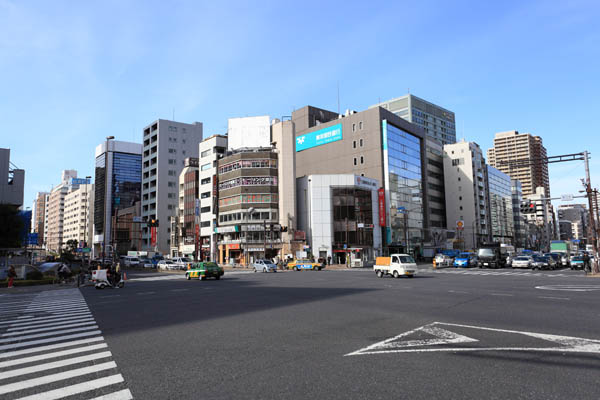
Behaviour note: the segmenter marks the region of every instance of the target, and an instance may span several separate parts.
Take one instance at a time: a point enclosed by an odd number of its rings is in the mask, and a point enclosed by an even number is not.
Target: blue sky
[[[592,182],[600,185],[600,156],[598,138],[600,107],[600,4],[595,0],[478,2],[474,1],[364,2],[281,2],[119,1],[81,2],[0,0],[0,147],[10,147],[12,162],[26,170],[26,206],[30,206],[36,192],[46,190],[59,182],[62,169],[77,169],[80,176],[93,174],[94,148],[109,134],[120,140],[141,142],[143,126],[160,117],[187,122],[202,121],[207,135],[225,132],[228,117],[259,115],[281,116],[307,104],[337,110],[337,82],[340,86],[341,109],[361,110],[381,100],[412,93],[456,112],[457,137],[478,142],[484,151],[491,146],[494,132],[514,129],[542,136],[550,156],[588,150],[592,152]],[[584,165],[573,162],[550,167],[552,195],[579,191]]]

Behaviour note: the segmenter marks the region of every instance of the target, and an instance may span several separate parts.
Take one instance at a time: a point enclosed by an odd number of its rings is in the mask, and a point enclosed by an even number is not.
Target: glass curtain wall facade
[[[373,215],[371,193],[370,191],[348,187],[344,188],[332,188],[332,203],[334,234],[333,246],[335,251],[347,248],[360,248],[373,246]]]
[[[421,152],[422,144],[420,138],[388,123],[384,119],[383,125],[384,173],[388,221],[386,229],[386,246],[394,248],[401,248],[405,251],[409,252],[420,246],[423,240],[423,222],[424,218],[423,201],[422,172]],[[408,243],[405,242],[408,235]]]
[[[513,204],[511,182],[511,178],[507,175],[493,167],[488,166],[488,179],[492,238],[494,242],[498,242],[510,244],[514,244],[514,227]]]
[[[106,163],[106,152],[96,158],[95,168],[94,215],[95,234],[100,234],[104,232],[105,216],[106,175],[106,171],[105,167]]]

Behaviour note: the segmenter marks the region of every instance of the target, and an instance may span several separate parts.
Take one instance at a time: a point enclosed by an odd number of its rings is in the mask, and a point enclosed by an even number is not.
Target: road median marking
[[[521,352],[584,353],[600,354],[600,340],[548,334],[531,332],[502,329],[460,324],[439,322],[428,324],[347,354],[345,356],[399,353],[463,352],[504,351]],[[483,338],[478,340],[475,336],[481,336],[481,332],[501,333],[524,336],[537,339],[551,343],[550,347],[521,347],[517,346],[495,347],[470,347],[466,346],[452,347],[441,347],[459,344],[482,342]],[[473,338],[448,330],[453,328],[463,330],[474,330]],[[421,336],[427,334],[434,337],[429,339],[410,339],[410,336]]]
[[[583,292],[600,291],[600,285],[545,285],[541,286],[537,286],[534,288],[541,290],[562,291]]]

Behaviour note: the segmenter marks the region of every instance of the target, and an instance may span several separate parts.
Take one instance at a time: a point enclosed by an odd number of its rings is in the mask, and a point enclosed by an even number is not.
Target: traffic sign
[[[565,194],[561,195],[561,201],[566,202],[568,202],[573,201],[574,197],[572,194]]]
[[[456,227],[459,231],[460,230],[464,229],[464,221],[462,220],[457,220],[456,223]]]
[[[140,223],[144,222],[143,219],[143,217],[139,216],[134,216],[133,218],[133,222],[136,223]]]

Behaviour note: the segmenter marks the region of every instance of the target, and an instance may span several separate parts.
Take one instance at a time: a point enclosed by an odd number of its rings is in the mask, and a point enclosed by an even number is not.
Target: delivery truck
[[[398,278],[401,276],[405,276],[411,278],[417,273],[417,265],[413,257],[407,254],[392,254],[388,257],[377,257],[376,262],[373,268],[378,277],[382,278],[388,275]]]

